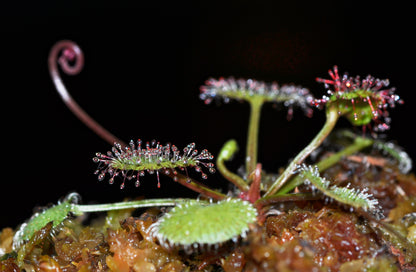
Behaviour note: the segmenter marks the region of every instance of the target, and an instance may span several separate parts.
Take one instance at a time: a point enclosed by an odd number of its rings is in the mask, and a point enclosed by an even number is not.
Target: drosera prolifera
[[[189,177],[186,168],[194,168],[204,180],[207,176],[202,170],[206,168],[211,173],[215,171],[214,164],[210,161],[214,158],[207,150],[197,151],[193,142],[181,151],[176,146],[169,144],[163,145],[156,141],[145,144],[141,141],[125,143],[103,128],[83,111],[75,102],[67,91],[59,75],[57,63],[65,73],[74,74],[80,71],[83,63],[82,53],[77,45],[69,41],[63,41],[52,48],[49,60],[51,75],[57,89],[66,105],[89,127],[113,147],[106,153],[97,153],[93,159],[99,166],[96,172],[100,181],[108,174],[111,184],[118,175],[124,178],[121,188],[125,187],[124,181],[134,179],[137,187],[140,183],[139,178],[145,173],[166,175],[188,188],[200,194],[202,199],[147,199],[114,203],[90,205],[82,205],[73,201],[70,197],[54,206],[34,215],[17,233],[15,237],[16,250],[31,238],[35,232],[51,222],[56,226],[70,215],[78,216],[88,212],[98,212],[122,209],[152,207],[174,207],[163,211],[157,222],[148,227],[148,232],[165,247],[183,247],[186,251],[206,245],[214,247],[228,241],[236,241],[241,237],[245,237],[251,225],[261,224],[259,219],[271,209],[276,209],[275,204],[284,201],[315,201],[316,197],[310,198],[296,186],[287,191],[281,190],[294,176],[303,183],[323,193],[321,200],[330,198],[355,210],[361,209],[371,215],[373,220],[378,220],[382,217],[378,201],[368,189],[335,186],[332,182],[320,175],[322,162],[327,162],[326,167],[337,162],[347,153],[336,153],[321,161],[316,162],[316,167],[303,164],[312,152],[317,149],[333,130],[340,117],[345,117],[354,125],[366,126],[374,120],[378,131],[389,129],[388,108],[403,101],[394,93],[394,88],[386,89],[389,81],[376,79],[370,76],[362,80],[358,77],[339,76],[337,68],[330,72],[331,80],[317,79],[330,89],[322,99],[314,99],[308,89],[295,85],[279,85],[275,83],[266,83],[250,79],[208,79],[201,88],[200,98],[207,104],[217,99],[227,102],[233,99],[245,101],[250,104],[251,110],[246,148],[246,157],[244,174],[233,173],[225,167],[225,162],[229,161],[238,149],[237,142],[232,140],[225,144],[217,159],[219,172],[224,178],[232,183],[233,187],[227,194],[209,187]],[[259,122],[262,105],[267,102],[274,103],[288,107],[288,117],[292,117],[293,107],[298,106],[310,117],[313,106],[325,108],[326,120],[322,128],[309,144],[277,175],[277,179],[269,185],[264,184],[262,167],[257,158]],[[345,148],[352,154],[358,152],[376,142],[358,136],[351,145]],[[393,157],[401,152],[393,152],[388,144],[386,149]],[[176,170],[183,170],[186,174],[181,174]],[[402,167],[408,169],[409,163]]]

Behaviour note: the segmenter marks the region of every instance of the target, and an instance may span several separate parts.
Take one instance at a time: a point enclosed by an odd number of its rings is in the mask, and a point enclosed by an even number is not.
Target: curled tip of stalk
[[[201,167],[206,167],[211,174],[215,172],[214,164],[210,162],[213,158],[213,155],[205,149],[200,152],[195,148],[195,143],[188,144],[182,152],[174,145],[168,144],[162,145],[154,140],[151,143],[147,142],[142,148],[142,141],[138,139],[137,143],[131,140],[129,145],[123,148],[121,144],[115,143],[111,151],[107,152],[106,154],[96,153],[96,157],[93,158],[93,161],[100,164],[99,168],[96,172],[99,180],[103,180],[108,173],[110,177],[110,184],[114,183],[114,178],[120,175],[124,178],[120,188],[123,189],[125,185],[125,180],[135,179],[135,185],[137,188],[140,184],[139,176],[144,176],[146,172],[150,174],[156,173],[158,184],[160,188],[159,171],[166,175],[173,173],[176,180],[177,168],[187,171],[186,169],[190,167],[201,173],[202,178],[206,180],[207,176],[203,171]]]
[[[394,93],[396,88],[387,88],[389,85],[389,79],[382,80],[369,75],[361,80],[360,76],[351,77],[345,72],[343,76],[339,76],[338,67],[334,66],[333,70],[329,70],[330,79],[317,78],[317,82],[324,83],[327,90],[328,95],[324,95],[321,99],[316,99],[313,103],[316,107],[320,108],[324,106],[337,108],[339,114],[345,116],[354,126],[364,126],[369,125],[372,120],[375,124],[374,131],[384,131],[389,129],[390,120],[388,110],[389,107],[394,108],[396,103],[403,103],[399,96]]]
[[[100,137],[111,144],[115,142],[121,142],[119,139],[104,128],[85,112],[76,102],[69,93],[62,80],[59,73],[58,64],[64,73],[71,75],[76,75],[82,70],[84,63],[84,54],[78,45],[72,41],[64,40],[56,43],[49,52],[48,63],[49,71],[55,87],[66,106],[70,109],[75,116]]]
[[[82,51],[79,46],[75,43],[71,41],[67,40],[63,40],[56,43],[51,50],[49,56],[49,64],[51,73],[56,73],[56,63],[59,63],[63,71],[67,74],[71,75],[75,75],[79,73],[82,69],[84,64],[84,55]]]
[[[291,85],[283,85],[281,86],[275,82],[271,83],[266,83],[262,81],[258,81],[251,79],[235,79],[232,77],[227,78],[221,78],[217,79],[211,78],[206,81],[204,85],[200,87],[200,98],[207,104],[211,103],[214,100],[219,100],[227,103],[231,100],[244,101],[251,102],[255,99],[260,99],[265,102],[270,102],[283,105],[288,108],[288,118],[290,119],[292,115],[294,106],[300,107],[308,117],[312,115],[312,110],[310,106],[313,98],[308,89],[299,86]]]
[[[377,199],[373,198],[373,195],[369,193],[367,188],[361,190],[354,188],[349,188],[350,184],[346,187],[339,187],[335,185],[331,185],[329,181],[323,177],[320,176],[319,170],[317,166],[308,166],[303,164],[298,167],[299,175],[304,179],[306,184],[310,184],[327,196],[339,202],[350,206],[354,208],[358,208],[370,213],[374,215],[378,220],[384,217],[382,209]]]

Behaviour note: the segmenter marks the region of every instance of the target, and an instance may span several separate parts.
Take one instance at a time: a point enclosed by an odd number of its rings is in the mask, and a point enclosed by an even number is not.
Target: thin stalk
[[[59,74],[58,67],[58,62],[65,73],[71,75],[76,75],[82,70],[84,62],[84,56],[82,51],[77,44],[71,41],[60,41],[54,45],[50,52],[48,59],[49,72],[58,93],[65,104],[77,118],[100,137],[112,145],[116,142],[125,145],[122,141],[112,134],[98,123],[83,110],[72,97],[67,90]],[[75,65],[71,66],[68,62],[75,61]],[[62,50],[62,56],[58,58],[59,54]]]
[[[322,160],[318,163],[316,165],[319,169],[320,172],[322,172],[334,165],[342,158],[353,154],[373,144],[374,142],[373,140],[361,137],[356,137],[354,143],[350,145],[342,150]],[[281,188],[278,192],[279,195],[284,195],[303,183],[303,179],[298,176],[291,180],[283,186]]]
[[[340,151],[319,162],[317,165],[322,172],[335,164],[342,158],[353,154],[373,144],[375,142],[371,139],[370,139],[362,137],[357,137],[354,142],[354,143]]]
[[[217,191],[213,190],[206,186],[200,183],[199,183],[188,177],[180,174],[178,172],[175,176],[172,172],[167,175],[168,176],[175,180],[176,177],[177,182],[186,187],[205,196],[218,200],[221,200],[227,197],[227,196]]]
[[[228,170],[226,166],[225,165],[224,160],[217,159],[216,166],[219,171],[228,181],[232,183],[241,191],[247,191],[249,190],[249,186],[241,177],[234,173]]]
[[[238,150],[238,146],[236,141],[234,140],[228,140],[223,146],[220,151],[218,156],[217,157],[216,165],[218,170],[225,178],[236,186],[240,191],[245,192],[249,190],[249,186],[243,178],[242,178],[238,175],[232,172],[226,167],[225,162],[231,160],[233,156]]]
[[[114,210],[120,210],[134,208],[141,208],[163,206],[173,206],[197,200],[189,199],[149,199],[125,202],[121,202],[108,204],[83,205],[72,203],[70,197],[65,201],[48,209],[47,209],[33,217],[17,231],[13,240],[13,245],[15,248],[19,248],[23,242],[31,239],[33,235],[51,221],[53,221],[53,226],[56,226],[63,222],[67,217],[69,212],[79,217],[80,216],[88,212],[102,212]]]
[[[250,99],[250,107],[251,107],[249,124],[248,131],[247,139],[246,154],[246,176],[248,177],[256,168],[257,161],[258,143],[258,139],[259,127],[261,112],[261,108],[264,102],[264,98],[260,97],[253,97],[253,99]]]
[[[317,200],[322,199],[322,195],[314,193],[315,194],[309,193],[297,193],[295,194],[274,195],[268,197],[264,197],[256,201],[255,204],[257,206],[266,206],[284,202],[302,201],[306,201]]]
[[[49,72],[56,89],[64,103],[78,119],[109,144],[112,145],[116,142],[124,147],[128,146],[127,144],[112,134],[86,113],[72,97],[63,82],[59,73],[58,64],[59,64],[63,72],[70,75],[75,75],[82,71],[84,63],[84,54],[78,45],[72,41],[64,40],[56,43],[52,48],[49,54],[48,61]],[[177,177],[179,183],[192,190],[207,196],[218,200],[222,199],[226,196],[219,193],[182,175],[178,174]],[[168,177],[175,178],[170,173]],[[75,64],[71,66],[70,62],[74,62]]]
[[[87,205],[71,204],[71,211],[76,215],[81,215],[88,212],[100,212],[125,209],[136,208],[158,207],[163,206],[174,206],[185,203],[191,201],[196,201],[193,199],[176,199],[168,198],[166,199],[149,199],[133,201],[104,204]]]
[[[288,180],[294,173],[296,169],[297,165],[301,164],[315,149],[319,147],[335,126],[339,117],[338,110],[334,107],[332,107],[327,110],[326,115],[326,121],[323,127],[319,133],[315,137],[295,158],[278,178],[264,195],[264,197],[270,196],[276,193]]]

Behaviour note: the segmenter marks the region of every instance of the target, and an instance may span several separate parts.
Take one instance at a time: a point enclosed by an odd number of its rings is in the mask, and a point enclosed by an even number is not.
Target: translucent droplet
[[[116,143],[114,144],[116,148],[117,148],[121,151],[122,151],[122,147],[120,143]]]
[[[105,175],[106,174],[102,173],[98,176],[98,180],[101,181],[104,179]]]

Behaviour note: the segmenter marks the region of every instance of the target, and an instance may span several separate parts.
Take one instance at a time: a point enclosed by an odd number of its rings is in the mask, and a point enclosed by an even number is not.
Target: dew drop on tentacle
[[[160,171],[156,170],[157,180],[158,184],[157,182],[157,187],[160,188],[161,187],[160,183],[159,172]]]
[[[121,152],[123,152],[123,149],[120,143],[116,142],[115,144],[114,142],[114,146]]]
[[[358,120],[358,116],[356,112],[355,105],[355,100],[353,99],[351,99],[351,101],[353,112],[354,120],[356,121]]]
[[[191,182],[191,180],[188,174],[187,168],[185,166],[184,170],[186,174],[186,182],[189,183]]]
[[[114,182],[114,175],[113,177],[109,179],[109,184],[113,184]]]
[[[286,118],[289,122],[290,121],[293,119],[293,111],[294,111],[292,106],[290,106],[289,105],[287,114]]]
[[[141,175],[137,174],[137,178],[135,182],[135,187],[139,187],[140,186],[140,182],[139,177]]]
[[[374,107],[370,97],[367,97],[367,102],[369,105],[371,109],[373,115],[376,119],[378,116],[378,112]]]
[[[105,176],[105,173],[102,172],[98,177],[99,182],[100,181],[104,180]]]
[[[159,146],[159,142],[158,144],[154,138],[151,142],[151,147],[155,147],[156,146],[156,142]]]
[[[135,145],[133,140],[132,139],[129,143],[131,150],[135,150]]]

